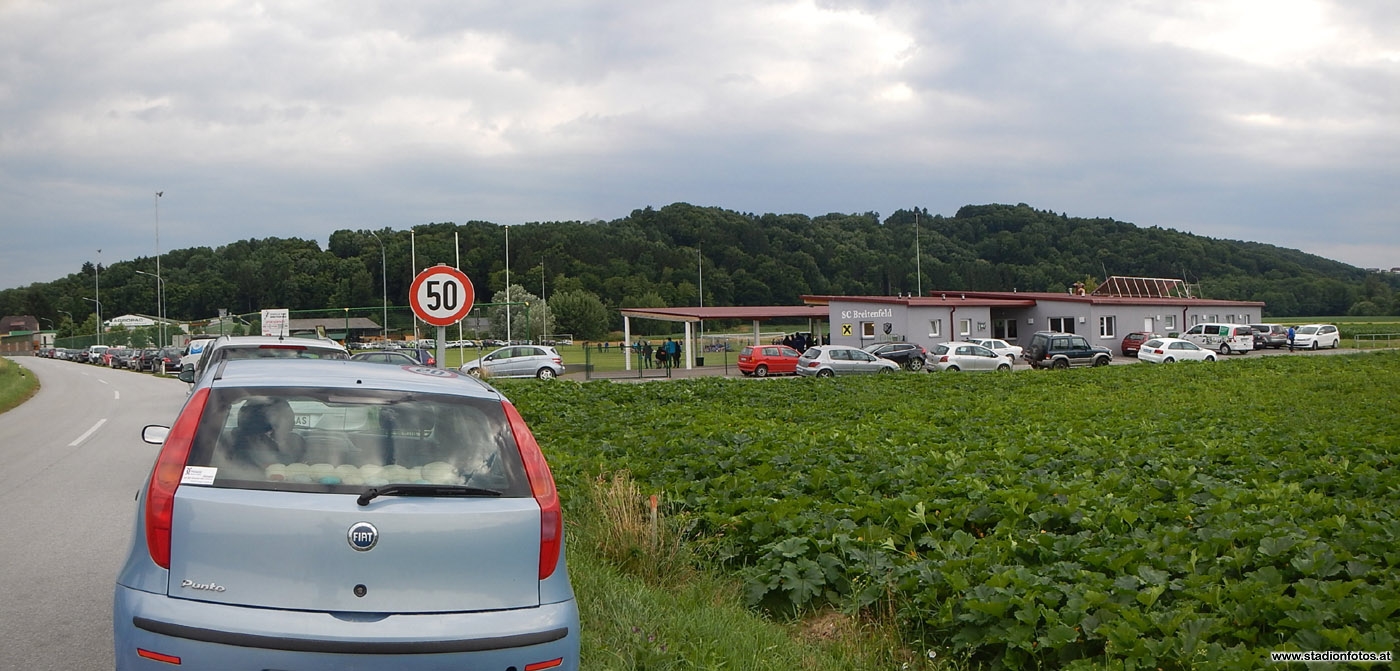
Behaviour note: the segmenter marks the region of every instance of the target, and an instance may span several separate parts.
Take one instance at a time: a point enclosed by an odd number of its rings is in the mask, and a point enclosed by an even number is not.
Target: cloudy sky
[[[509,223],[620,218],[634,209],[680,201],[756,213],[890,212],[917,206],[950,216],[963,204],[1006,203],[1290,247],[1365,267],[1400,267],[1400,4],[1392,0],[735,0],[629,2],[614,0],[239,1],[0,0],[0,289],[56,280],[99,256],[104,264],[153,254],[159,249],[220,245],[250,237],[300,237],[325,242],[332,231],[475,220]]]

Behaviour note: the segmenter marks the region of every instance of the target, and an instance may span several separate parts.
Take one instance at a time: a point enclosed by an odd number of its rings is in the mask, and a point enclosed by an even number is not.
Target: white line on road
[[[120,394],[119,390],[114,390],[114,399],[116,400],[120,400]]]
[[[86,432],[69,444],[69,447],[75,447],[83,442],[99,429],[100,427],[104,425],[107,420],[105,418],[100,420]]]

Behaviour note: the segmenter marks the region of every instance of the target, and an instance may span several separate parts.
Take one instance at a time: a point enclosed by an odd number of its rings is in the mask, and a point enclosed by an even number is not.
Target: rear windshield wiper
[[[459,485],[410,484],[392,484],[381,487],[374,487],[365,491],[358,497],[357,502],[359,506],[366,506],[374,499],[380,496],[395,495],[402,496],[437,497],[499,497],[503,493],[495,490]]]

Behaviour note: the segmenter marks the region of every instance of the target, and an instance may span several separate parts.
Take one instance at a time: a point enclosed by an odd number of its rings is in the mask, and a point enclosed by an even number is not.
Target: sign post
[[[262,335],[283,338],[289,337],[289,309],[284,308],[280,309],[265,309],[261,311],[261,321]]]
[[[416,316],[423,321],[436,327],[436,359],[438,368],[445,368],[445,351],[446,327],[462,320],[474,305],[474,287],[462,271],[444,264],[440,264],[422,270],[415,278],[409,292],[410,304]]]

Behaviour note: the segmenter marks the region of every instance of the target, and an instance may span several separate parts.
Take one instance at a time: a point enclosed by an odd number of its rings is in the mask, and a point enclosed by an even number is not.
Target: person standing
[[[679,346],[675,341],[668,337],[666,342],[662,346],[666,354],[666,360],[668,368],[679,364]]]
[[[1287,330],[1287,337],[1288,347],[1290,352],[1295,352],[1295,340],[1296,332],[1294,326],[1290,326]]]

